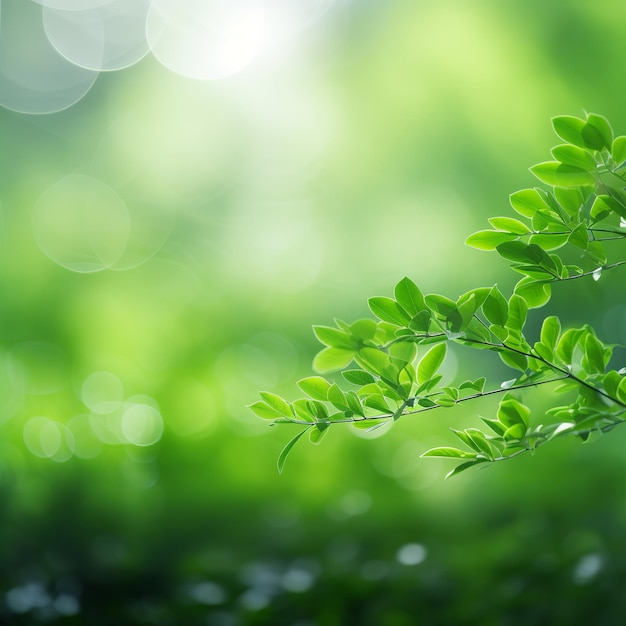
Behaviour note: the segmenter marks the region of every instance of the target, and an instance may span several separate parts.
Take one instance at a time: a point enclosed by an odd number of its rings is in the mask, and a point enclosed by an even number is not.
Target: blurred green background
[[[336,427],[320,446],[299,445],[279,477],[276,456],[293,432],[270,428],[246,409],[261,389],[297,397],[296,380],[308,374],[317,347],[310,326],[367,315],[366,297],[390,294],[394,283],[407,274],[424,289],[455,297],[466,289],[496,283],[509,290],[515,279],[504,263],[462,245],[465,237],[495,215],[508,215],[508,193],[535,184],[527,166],[546,159],[555,139],[549,117],[591,111],[607,115],[619,134],[626,134],[625,3],[603,2],[348,0],[300,2],[290,37],[273,41],[271,28],[261,51],[210,80],[185,76],[183,60],[171,72],[157,48],[129,68],[64,76],[46,66],[40,4],[49,26],[72,2],[2,0],[0,30],[1,236],[0,369],[0,624],[172,624],[309,626],[447,624],[617,624],[626,616],[626,502],[624,485],[626,433],[617,431],[591,445],[558,441],[535,455],[445,481],[446,461],[418,459],[423,450],[449,441],[449,427],[488,415],[494,405],[487,402],[401,421],[376,441]],[[569,324],[593,322],[603,340],[626,342],[623,271],[593,284],[579,281],[557,288],[551,307]],[[486,358],[469,366],[497,382],[504,368]],[[536,392],[537,421],[547,399]],[[71,43],[69,28],[56,42]]]

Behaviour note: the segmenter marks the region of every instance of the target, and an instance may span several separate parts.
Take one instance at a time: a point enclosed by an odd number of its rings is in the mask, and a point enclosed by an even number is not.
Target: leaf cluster
[[[585,119],[567,116],[553,118],[554,131],[564,143],[552,149],[552,160],[534,166],[529,169],[547,188],[524,189],[509,196],[511,205],[519,217],[494,217],[489,220],[491,229],[478,231],[465,241],[476,249],[493,251],[509,262],[512,269],[523,276],[508,297],[496,285],[471,289],[454,299],[440,294],[425,294],[406,276],[395,286],[393,296],[370,297],[368,303],[373,316],[349,323],[336,319],[333,326],[315,326],[313,330],[323,347],[312,362],[317,374],[297,381],[304,396],[291,402],[269,391],[249,407],[257,416],[276,424],[289,424],[302,427],[278,456],[278,469],[282,472],[288,453],[306,433],[311,443],[319,443],[333,425],[344,424],[370,431],[404,417],[496,394],[501,397],[494,417],[481,418],[485,428],[452,429],[462,447],[441,446],[424,452],[423,457],[443,457],[463,461],[448,475],[453,475],[470,467],[511,458],[561,436],[574,435],[586,441],[593,432],[604,433],[626,420],[626,369],[609,369],[613,346],[602,341],[591,326],[564,329],[556,316],[545,316],[538,338],[528,338],[525,328],[528,310],[545,306],[549,302],[553,283],[590,276],[597,280],[603,271],[625,264],[626,260],[608,261],[606,242],[626,238],[626,136],[616,137],[606,118],[590,113]],[[441,372],[449,344],[493,352],[516,376],[489,387],[485,377],[461,379],[450,385]],[[565,392],[569,401],[547,410],[545,424],[531,424],[531,409],[523,403],[522,390],[550,384],[556,394]],[[338,383],[321,374],[340,370],[342,378]]]

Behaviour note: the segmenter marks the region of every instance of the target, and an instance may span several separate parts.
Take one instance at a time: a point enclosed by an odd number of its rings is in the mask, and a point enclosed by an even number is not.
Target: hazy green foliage
[[[600,339],[591,325],[563,330],[559,317],[546,315],[536,342],[526,334],[527,310],[547,306],[554,283],[588,277],[598,280],[603,271],[625,264],[624,260],[609,259],[605,242],[626,238],[626,136],[615,137],[609,121],[597,114],[588,114],[584,119],[564,115],[551,120],[556,134],[565,142],[551,150],[554,160],[537,164],[529,169],[547,188],[524,189],[509,196],[512,207],[523,219],[501,216],[488,219],[492,229],[478,231],[467,238],[466,243],[479,250],[493,251],[509,262],[511,268],[522,276],[508,297],[497,286],[473,288],[454,299],[438,294],[424,294],[412,280],[404,277],[394,288],[394,297],[373,297],[367,302],[376,319],[362,319],[350,324],[336,319],[334,327],[314,326],[315,337],[325,346],[312,363],[319,374],[341,369],[348,388],[316,375],[297,382],[307,397],[290,402],[270,392],[261,392],[262,400],[249,406],[258,416],[275,424],[291,424],[305,427],[284,448],[277,463],[280,472],[295,443],[308,431],[310,441],[317,444],[335,423],[372,430],[403,417],[496,394],[502,395],[494,418],[483,418],[486,429],[452,430],[463,447],[438,447],[425,451],[422,456],[464,460],[448,476],[479,464],[512,458],[561,436],[574,435],[585,441],[595,432],[607,432],[626,420],[626,368],[616,369],[610,364],[614,346]],[[486,388],[486,377],[474,379],[475,371],[449,385],[440,372],[449,344],[494,352],[516,375]],[[555,400],[539,424],[531,420],[531,409],[523,403],[522,390],[552,384]]]

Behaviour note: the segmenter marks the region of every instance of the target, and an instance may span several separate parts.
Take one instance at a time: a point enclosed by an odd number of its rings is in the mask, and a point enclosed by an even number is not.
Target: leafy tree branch
[[[614,345],[602,342],[591,325],[563,330],[559,317],[545,316],[537,340],[531,343],[525,329],[528,309],[545,307],[550,301],[552,284],[591,276],[596,282],[604,272],[626,265],[625,259],[609,259],[604,242],[626,238],[626,174],[619,172],[626,164],[626,136],[615,137],[606,118],[590,113],[584,119],[563,115],[552,120],[555,133],[565,142],[552,149],[552,159],[529,168],[547,188],[524,189],[509,196],[511,205],[518,217],[504,216],[489,218],[490,228],[470,235],[465,243],[480,250],[494,251],[522,276],[508,297],[496,286],[474,288],[453,300],[441,294],[425,294],[407,277],[395,285],[393,297],[377,296],[367,301],[374,317],[348,323],[337,319],[334,326],[314,326],[315,335],[324,347],[316,356],[312,365],[319,374],[340,370],[342,385],[318,374],[297,381],[305,396],[291,402],[271,392],[261,392],[261,399],[249,406],[255,414],[275,425],[292,424],[303,429],[284,448],[277,463],[281,472],[292,448],[307,433],[310,441],[317,444],[333,427],[342,424],[370,430],[405,417],[501,394],[495,417],[482,419],[487,429],[467,428],[452,431],[463,447],[440,447],[425,451],[422,456],[451,458],[462,462],[449,473],[453,475],[476,465],[513,458],[563,436],[576,436],[585,441],[593,432],[605,433],[626,420],[626,368],[617,369],[610,366]],[[517,375],[486,391],[486,377],[444,385],[441,370],[450,343],[493,353]],[[531,425],[531,409],[521,401],[523,391],[552,383],[554,393],[567,392],[568,403],[552,406],[545,414],[548,424]]]

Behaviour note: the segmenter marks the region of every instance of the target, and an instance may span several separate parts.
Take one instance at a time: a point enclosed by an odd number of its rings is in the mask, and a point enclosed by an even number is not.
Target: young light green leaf
[[[361,386],[376,382],[374,376],[368,372],[358,369],[357,369],[343,371],[342,374],[345,380],[353,384]]]
[[[509,198],[511,205],[516,212],[525,217],[532,218],[537,211],[551,212],[550,207],[536,188],[524,189],[511,194]]]
[[[368,407],[375,409],[382,412],[386,414],[388,413],[390,414],[395,413],[390,408],[387,402],[382,394],[373,394],[368,396],[363,400],[363,404]]]
[[[503,435],[504,439],[508,441],[513,440],[518,440],[522,439],[525,435],[527,430],[525,426],[521,423],[516,423],[506,429]]]
[[[290,440],[282,450],[278,458],[277,462],[277,466],[279,474],[282,474],[287,458],[289,454],[297,442],[311,427],[307,427]]]
[[[397,302],[412,318],[426,308],[423,295],[415,283],[405,276],[395,287],[394,294]]]
[[[585,201],[585,197],[582,191],[583,188],[573,187],[575,188],[564,188],[556,187],[553,192],[558,203],[567,214],[572,217],[578,215],[579,212]]]
[[[626,136],[618,136],[613,142],[611,153],[612,157],[616,164],[620,164],[626,161]]]
[[[556,347],[561,331],[561,326],[559,318],[555,316],[548,316],[543,322],[540,334],[540,342],[552,349]]]
[[[519,423],[524,425],[527,429],[529,423],[530,409],[507,394],[507,397],[501,401],[497,412],[497,416],[499,421],[508,428],[509,427]]]
[[[391,358],[404,364],[413,362],[417,354],[417,348],[413,342],[398,342],[389,347],[389,355]]]
[[[476,453],[464,451],[453,447],[436,447],[424,452],[421,457],[453,458],[461,459],[470,458],[476,458]]]
[[[508,317],[508,303],[496,285],[490,291],[482,306],[482,309],[485,316],[492,324],[503,326],[506,324]]]
[[[288,417],[292,417],[292,412],[289,404],[284,399],[277,395],[271,392],[260,392],[261,398],[271,407],[282,416]]]
[[[556,266],[554,261],[547,252],[546,252],[539,246],[535,244],[526,244],[520,241],[510,242],[499,245],[496,249],[499,255],[506,259],[522,263],[528,263],[537,265],[552,272],[556,272]]]
[[[525,324],[527,315],[528,307],[526,300],[517,294],[513,294],[509,300],[508,305],[508,317],[505,326],[510,329],[513,330],[521,331]]]
[[[373,348],[364,348],[358,352],[357,357],[359,364],[366,368],[371,373],[378,375],[382,375],[390,366],[389,356],[380,350]]]
[[[313,363],[313,368],[318,372],[322,373],[341,369],[347,366],[351,362],[354,357],[354,351],[328,347],[319,352],[314,358]]]
[[[348,391],[345,395],[350,409],[355,415],[360,416],[364,416],[364,410],[358,395],[353,391]]]
[[[555,132],[559,137],[567,142],[582,148],[588,147],[587,146],[582,136],[583,129],[585,126],[585,120],[572,116],[559,116],[552,118],[552,124]]]
[[[514,218],[506,217],[493,217],[488,220],[492,227],[498,230],[518,235],[528,234],[530,230],[526,224]]]
[[[626,217],[626,207],[618,200],[610,195],[601,194],[596,197],[590,210],[590,215],[593,219],[600,220],[607,216],[612,212],[613,212],[622,217]]]
[[[611,150],[613,139],[613,130],[607,119],[603,116],[591,112],[587,117],[586,123],[582,131],[583,138],[589,146],[596,150],[600,150],[604,148]]]
[[[341,411],[350,411],[351,409],[349,405],[346,397],[343,391],[339,388],[336,383],[329,388],[328,393],[328,401],[332,403],[335,407]]]
[[[320,443],[323,437],[325,437],[329,430],[329,424],[320,423],[322,424],[317,424],[309,430],[309,441],[316,445]]]
[[[499,245],[503,243],[516,240],[519,236],[510,233],[491,230],[481,230],[470,235],[465,241],[466,244],[479,250],[492,251]]]
[[[366,341],[372,339],[375,335],[378,329],[378,326],[374,320],[366,318],[355,321],[349,326],[351,334],[359,339]]]
[[[422,310],[414,316],[411,320],[409,324],[409,329],[419,332],[426,332],[429,330],[431,319],[431,312],[428,310]]]
[[[596,171],[596,162],[594,158],[588,150],[569,144],[555,146],[551,152],[553,157],[558,161],[564,164],[580,168],[587,171]]]
[[[589,333],[586,338],[584,348],[583,365],[589,373],[604,373],[605,368],[604,353],[604,346],[593,334]]]
[[[428,351],[420,361],[417,370],[417,377],[419,382],[423,383],[433,378],[442,364],[445,358],[447,350],[447,343],[441,343],[436,345]]]
[[[607,394],[616,399],[618,395],[617,391],[619,386],[622,382],[622,378],[617,371],[613,370],[607,372],[603,378],[603,386]]]
[[[574,349],[584,331],[580,329],[567,329],[562,335],[558,342],[556,349],[557,356],[567,365],[571,365]]]
[[[540,181],[552,186],[571,187],[593,185],[595,181],[594,177],[587,171],[581,168],[560,163],[555,161],[540,163],[529,168],[530,170]]]
[[[373,314],[383,321],[400,326],[407,326],[411,318],[407,312],[393,299],[385,297],[373,297],[368,300],[369,307]]]
[[[312,376],[300,380],[296,383],[303,392],[312,398],[319,400],[326,401],[328,396],[328,391],[332,384],[325,379],[318,376]]]
[[[568,238],[568,242],[577,247],[583,250],[587,249],[589,242],[589,237],[587,227],[583,222],[573,229]]]
[[[622,380],[617,388],[617,399],[624,404],[625,402],[626,404],[626,377],[622,379]]]
[[[310,401],[306,399],[299,399],[291,403],[297,417],[298,418],[303,421],[310,422],[315,422],[317,415],[317,407]]]
[[[281,413],[265,402],[261,401],[256,402],[251,404],[247,407],[252,411],[259,417],[263,419],[274,420],[282,416],[282,413]]]
[[[543,306],[550,300],[551,294],[551,287],[549,283],[542,281],[533,280],[532,278],[524,278],[515,285],[514,293],[520,296],[526,301],[528,308],[539,308]]]
[[[316,325],[313,328],[314,333],[319,342],[327,346],[347,350],[351,350],[355,348],[355,343],[350,335],[346,332],[332,327]]]
[[[514,369],[517,369],[524,373],[528,368],[528,358],[524,355],[514,352],[506,351],[502,351],[498,353],[503,363]]]
[[[446,480],[455,476],[464,471],[481,463],[487,462],[489,459],[482,458],[478,458],[475,460],[466,462],[461,464],[448,473],[445,477]]]

